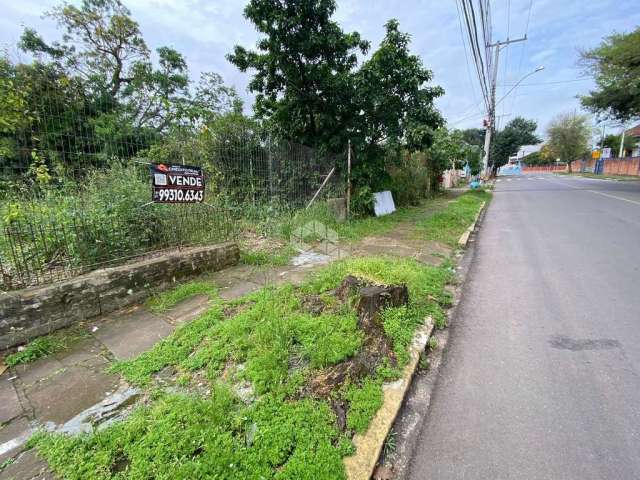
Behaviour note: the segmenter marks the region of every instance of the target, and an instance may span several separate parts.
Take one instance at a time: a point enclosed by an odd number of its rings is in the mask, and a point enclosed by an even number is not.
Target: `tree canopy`
[[[591,138],[592,129],[589,125],[589,118],[585,115],[579,115],[571,113],[561,114],[552,121],[547,128],[547,132],[548,140],[546,145],[551,156],[567,163],[571,172],[571,162],[584,157],[589,151],[589,142]]]
[[[55,20],[63,33],[60,39],[48,42],[32,29],[25,29],[18,46],[34,56],[31,63],[13,63],[6,55],[0,59],[0,150],[0,165],[24,170],[32,161],[32,152],[37,151],[41,161],[63,173],[76,171],[88,162],[102,164],[112,157],[129,158],[146,149],[176,128],[195,130],[229,111],[241,111],[241,101],[234,89],[225,85],[219,74],[208,72],[203,74],[195,87],[190,78],[186,60],[181,53],[170,47],[159,47],[154,61],[137,23],[120,0],[83,0],[79,6],[64,3],[45,15]]]
[[[420,58],[409,51],[410,35],[399,30],[399,22],[393,18],[385,24],[386,33],[379,47],[361,67],[356,76],[356,95],[359,114],[356,123],[356,135],[361,136],[365,142],[374,143],[404,144],[411,152],[430,147],[433,140],[434,130],[443,124],[443,119],[434,106],[434,100],[445,93],[441,87],[427,85],[433,78],[432,72],[424,67]]]
[[[366,53],[370,44],[356,32],[345,33],[331,17],[337,8],[334,0],[303,0],[280,2],[269,0],[250,0],[244,11],[245,15],[264,36],[257,44],[257,50],[250,50],[238,45],[227,58],[243,72],[253,69],[255,73],[249,84],[249,89],[256,94],[254,110],[258,118],[268,120],[272,127],[282,135],[310,146],[324,146],[334,150],[343,149],[346,143],[345,126],[350,124],[354,114],[353,96],[355,92],[353,72],[358,62],[358,53]]]
[[[537,127],[537,123],[533,120],[528,120],[522,117],[517,117],[512,120],[501,130],[496,132],[491,147],[491,161],[494,168],[497,168],[507,163],[510,156],[515,155],[520,148],[525,145],[532,145],[540,143],[540,138],[535,134]]]
[[[618,33],[605,38],[599,46],[591,50],[586,51],[581,54],[582,62],[588,73],[594,74],[596,89],[581,98],[582,105],[594,113],[624,121],[640,115],[640,26],[632,32],[624,34]]]

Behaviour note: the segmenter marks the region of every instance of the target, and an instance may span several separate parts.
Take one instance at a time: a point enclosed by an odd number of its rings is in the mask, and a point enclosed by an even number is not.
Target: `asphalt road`
[[[428,413],[423,423],[409,470],[411,479],[640,479],[640,182],[619,182],[547,175],[529,175],[496,183],[495,194],[476,239],[476,251],[450,335]]]

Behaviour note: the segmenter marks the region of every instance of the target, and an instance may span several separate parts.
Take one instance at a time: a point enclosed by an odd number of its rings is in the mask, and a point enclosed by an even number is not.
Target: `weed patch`
[[[64,350],[73,343],[89,335],[80,327],[71,327],[73,328],[58,331],[53,333],[36,339],[28,344],[22,349],[6,357],[4,362],[9,366],[14,366],[20,364],[28,363]]]
[[[214,285],[208,282],[196,281],[182,284],[175,288],[152,296],[148,302],[148,306],[151,311],[158,313],[166,311],[183,301],[194,296],[203,294],[212,298],[217,295],[217,290]]]

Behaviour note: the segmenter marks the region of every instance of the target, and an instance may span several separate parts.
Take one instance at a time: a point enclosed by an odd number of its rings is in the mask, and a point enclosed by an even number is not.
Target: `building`
[[[640,124],[639,124],[625,131],[625,137],[630,137],[634,139],[635,146],[631,151],[627,150],[624,152],[624,156],[629,156],[636,157],[640,156]]]

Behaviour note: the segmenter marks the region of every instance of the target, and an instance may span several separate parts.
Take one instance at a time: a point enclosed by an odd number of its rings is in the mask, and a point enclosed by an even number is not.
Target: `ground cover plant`
[[[62,330],[35,339],[14,353],[7,356],[4,360],[8,366],[13,366],[32,362],[39,359],[52,355],[65,349],[75,342],[89,335],[82,327],[74,327]]]
[[[449,264],[434,268],[410,259],[371,257],[348,259],[330,264],[299,288],[289,285],[267,287],[234,301],[213,300],[211,308],[194,321],[178,328],[173,334],[134,360],[115,363],[111,369],[150,392],[150,402],[137,408],[129,419],[91,434],[73,437],[44,433],[37,434],[31,442],[60,476],[71,479],[102,478],[344,479],[342,458],[353,451],[352,434],[365,431],[382,401],[382,382],[397,377],[408,358],[408,346],[416,327],[430,314],[442,323],[443,309],[451,300],[444,287],[452,279]],[[355,278],[359,285],[406,285],[409,293],[409,305],[385,309],[380,317],[383,332],[377,341],[360,323],[357,311],[357,294],[345,287],[345,277]],[[159,378],[167,378],[168,371],[176,381],[165,389]],[[359,368],[367,359],[370,368]]]
[[[148,302],[148,306],[151,311],[158,313],[165,312],[179,303],[187,299],[197,295],[207,295],[211,299],[215,297],[217,293],[217,289],[211,282],[203,281],[194,281],[182,284],[171,290],[153,295]]]

